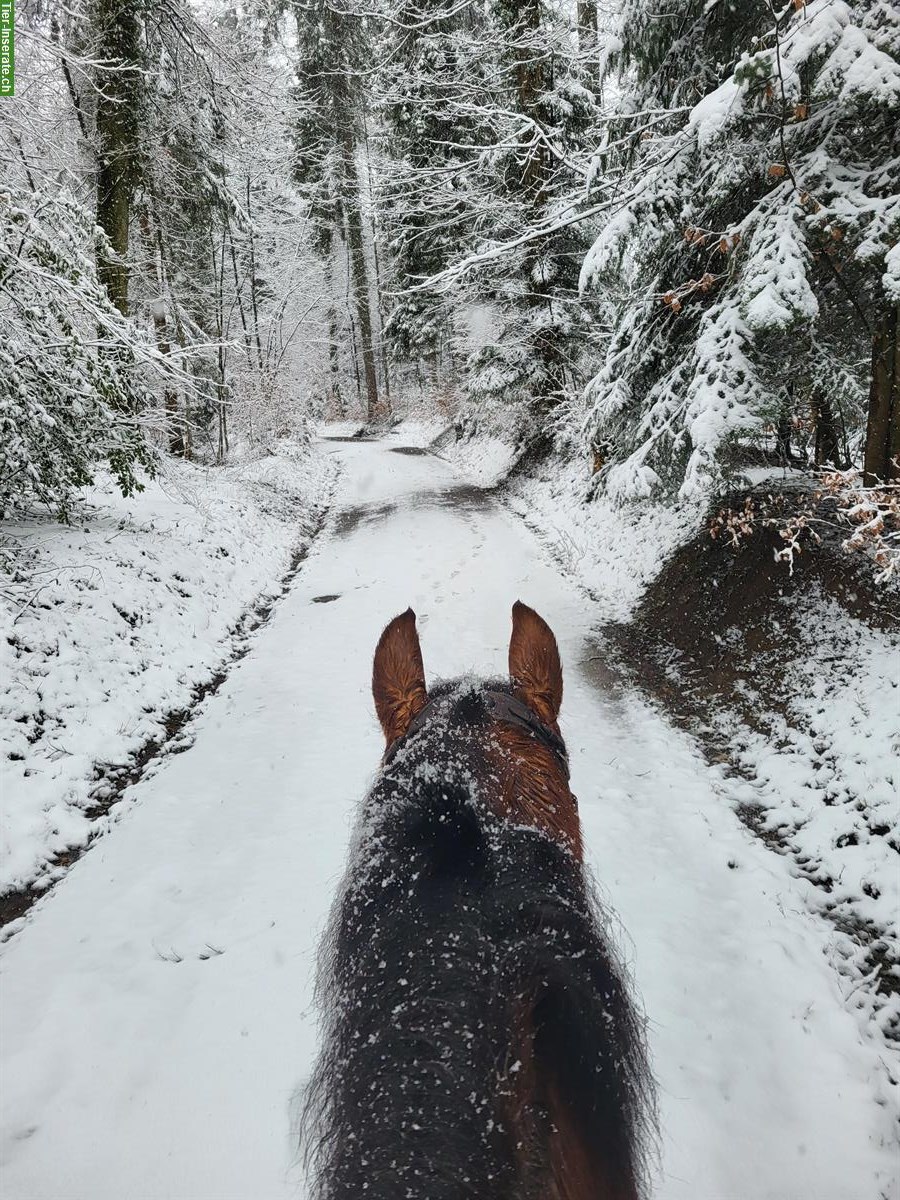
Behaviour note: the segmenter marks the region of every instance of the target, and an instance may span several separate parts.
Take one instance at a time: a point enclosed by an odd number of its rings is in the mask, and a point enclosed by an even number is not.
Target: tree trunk
[[[353,316],[352,310],[348,303],[348,311],[351,345],[351,354],[354,370],[357,398],[358,404],[361,412],[363,407],[362,386],[359,365],[359,356],[356,331],[356,322]]]
[[[537,121],[536,105],[544,90],[544,64],[537,52],[537,43],[541,25],[541,0],[528,0],[521,8],[523,32],[520,36],[520,44],[516,50],[516,75],[519,111]],[[522,178],[523,187],[535,213],[543,202],[547,171],[546,147],[540,142],[529,151]],[[525,136],[527,141],[531,141],[533,134],[529,131]]]
[[[832,465],[839,468],[846,466],[841,450],[838,422],[830,399],[822,391],[816,390],[812,394],[810,403],[815,426],[815,465]]]
[[[325,279],[328,292],[327,322],[328,334],[328,354],[329,376],[327,404],[329,415],[346,416],[346,408],[341,385],[339,340],[340,334],[336,294],[336,284],[337,262],[336,249],[340,244],[334,225],[330,223],[328,226],[323,257],[325,265]]]
[[[354,303],[358,317],[367,400],[367,419],[374,422],[378,414],[378,391],[376,365],[373,344],[368,275],[365,253],[358,170],[355,158],[355,145],[352,135],[345,134],[342,138],[342,153],[345,189],[344,196],[346,210],[350,272]]]
[[[217,347],[217,376],[216,383],[218,440],[216,461],[217,465],[224,465],[227,450],[227,427],[225,419],[225,412],[227,400],[227,349],[225,323],[224,283],[226,270],[225,259],[225,246],[228,229],[223,225],[218,249],[210,236],[213,277],[216,283],[214,315]]]
[[[101,251],[98,256],[98,273],[111,299],[124,315],[128,310],[128,271],[127,260],[132,199],[135,185],[141,78],[139,67],[141,48],[141,26],[132,0],[98,0],[94,15],[98,34],[97,57],[116,69],[99,70],[99,88],[96,104],[96,125],[98,156],[96,208],[98,224],[106,234],[113,254]]]
[[[793,428],[793,384],[788,383],[785,397],[781,401],[776,429],[776,451],[779,461],[785,465],[791,464],[792,454],[791,444]]]
[[[185,450],[184,432],[179,413],[179,399],[177,391],[172,386],[166,386],[164,393],[164,405],[170,454],[184,458]],[[171,344],[169,340],[168,325],[165,313],[165,302],[161,296],[152,303],[152,316],[157,347],[161,354],[168,356],[171,350]]]
[[[237,254],[231,223],[226,209],[223,215],[224,224],[228,235],[230,259],[232,266],[232,274],[235,300],[241,322],[248,367],[253,368],[253,356],[251,336],[243,298],[243,289],[238,265]]]
[[[164,251],[162,229],[159,219],[156,197],[152,194],[153,228],[148,213],[142,214],[140,222],[142,234],[151,247],[154,256],[157,287],[157,295],[151,305],[151,310],[156,343],[160,353],[168,357],[172,351],[167,313],[168,308],[167,299],[168,292],[164,262]],[[164,407],[170,454],[183,457],[185,450],[183,426],[179,418],[179,398],[177,390],[167,383],[164,390]]]
[[[554,332],[553,290],[552,237],[533,240],[525,249],[523,274],[528,291],[528,304],[531,309],[544,308],[547,316],[529,335],[534,356],[541,364],[540,376],[533,383],[533,398],[540,407],[549,408],[558,397],[563,373],[557,341]],[[552,59],[548,62],[541,56],[542,0],[525,0],[518,9],[521,24],[516,51],[517,109],[543,130],[546,116],[541,110],[540,101],[545,92],[553,88]],[[528,155],[522,174],[522,189],[527,221],[537,223],[546,215],[547,188],[551,173],[549,151],[542,140],[527,150]],[[533,132],[525,133],[526,142],[533,140]]]
[[[864,462],[864,481],[867,486],[900,479],[900,471],[897,464],[900,457],[900,308],[894,307],[883,314],[877,322],[873,338],[872,369]]]
[[[329,310],[328,318],[329,338],[328,356],[329,360],[329,379],[328,408],[329,416],[346,417],[346,411],[340,385],[340,377],[337,318],[333,304]]]
[[[253,328],[257,357],[257,361],[260,373],[264,371],[264,362],[260,331],[260,325],[258,301],[258,283],[256,263],[255,242],[252,219],[251,204],[251,182],[248,174],[246,182],[246,209],[248,216],[248,241],[250,254],[249,273],[251,308],[253,319]]]
[[[180,422],[181,440],[180,454],[188,461],[192,461],[192,421],[190,409],[190,391],[186,389],[183,400],[183,411]],[[176,343],[182,351],[182,365],[184,369],[188,369],[186,354],[188,342],[187,334],[177,305],[173,303],[171,309],[172,321]],[[170,296],[172,289],[168,289]]]
[[[597,0],[578,0],[577,13],[579,49],[582,63],[587,74],[590,87],[599,92],[600,84],[598,54],[598,23]]]
[[[375,194],[368,129],[367,111],[363,113],[363,126],[368,186],[367,190],[370,218],[370,232],[372,243],[373,261],[377,302],[379,355],[381,364],[384,401],[385,410],[389,415],[392,410],[390,387],[389,363],[384,335],[385,314],[382,300],[383,296],[379,249],[379,232],[376,211]]]

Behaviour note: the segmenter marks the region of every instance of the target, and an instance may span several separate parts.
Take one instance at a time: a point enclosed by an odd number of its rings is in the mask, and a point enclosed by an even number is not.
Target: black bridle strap
[[[539,719],[532,709],[520,699],[500,691],[486,691],[483,695],[489,711],[494,720],[524,728],[536,736],[551,752],[568,778],[570,773],[568,755],[565,744],[561,736]]]
[[[539,719],[530,707],[518,698],[501,691],[485,690],[480,695],[491,718],[496,721],[525,729],[536,737],[554,756],[568,780],[570,774],[568,756],[563,739],[552,729]],[[424,727],[433,715],[433,707],[446,697],[442,696],[427,703],[412,721],[404,734],[393,742],[383,756],[382,765],[387,765],[412,736]]]

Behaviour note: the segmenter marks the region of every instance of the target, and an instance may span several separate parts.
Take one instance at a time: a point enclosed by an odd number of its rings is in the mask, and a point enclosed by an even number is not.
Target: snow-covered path
[[[194,724],[195,744],[135,787],[118,823],[70,872],[3,949],[0,1175],[4,1200],[267,1200],[303,1196],[291,1130],[292,1098],[308,1073],[316,1041],[310,994],[315,946],[344,863],[351,820],[382,750],[368,690],[372,651],[385,621],[411,604],[417,612],[428,676],[504,670],[512,601],[520,597],[541,612],[557,632],[567,673],[563,718],[591,861],[604,893],[623,921],[638,985],[652,1024],[652,1049],[660,1086],[663,1155],[657,1195],[668,1200],[878,1200],[895,1195],[897,1152],[875,1052],[841,1002],[838,980],[824,957],[825,934],[808,914],[786,864],[745,833],[690,745],[637,698],[604,692],[586,638],[598,613],[542,556],[534,537],[512,515],[460,481],[434,457],[402,454],[389,442],[327,444],[345,465],[335,501],[339,511],[272,619]]]

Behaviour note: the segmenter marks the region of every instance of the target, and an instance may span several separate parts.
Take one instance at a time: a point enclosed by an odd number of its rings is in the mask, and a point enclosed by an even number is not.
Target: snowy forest
[[[892,0],[21,0],[0,0],[0,1184],[7,1200],[338,1200],[364,1194],[310,1182],[299,1150],[302,1102],[323,1037],[314,963],[333,899],[375,834],[354,815],[395,759],[372,670],[389,625],[413,621],[416,683],[503,679],[499,722],[539,741],[571,785],[573,837],[634,1008],[630,1062],[645,1076],[646,1148],[627,1200],[897,1200],[900,1080],[900,6]],[[524,715],[512,663],[524,604],[562,665]],[[391,1072],[372,1050],[371,1119],[389,1141],[422,1129],[372,1097]],[[498,1060],[508,1107],[540,1036],[527,1030]],[[371,1171],[371,1200],[464,1200],[476,1192],[392,1189]],[[389,1026],[355,1042],[379,1049],[409,1011],[404,993],[384,1008]],[[411,907],[395,886],[419,844],[383,880],[398,923]],[[446,1114],[426,1135],[441,1154],[467,1126]],[[587,1197],[589,1193],[534,1184],[478,1195]],[[572,1130],[553,1115],[554,1082],[528,1129]],[[358,955],[378,978],[391,956],[360,935]],[[432,953],[413,916],[404,971]],[[429,1049],[455,1087],[467,1064]],[[507,1110],[484,1114],[473,1084],[475,1112],[499,1138]],[[474,992],[440,1002],[453,1022]]]
[[[887,1],[787,3],[558,3],[454,2],[371,5],[342,0],[251,7],[97,2],[79,8],[27,2],[18,8],[17,94],[4,102],[2,445],[0,497],[9,514],[37,500],[60,511],[103,461],[128,494],[165,454],[224,463],[233,449],[300,432],[310,418],[359,417],[369,422],[417,411],[448,413],[466,431],[512,432],[521,450],[550,439],[575,447],[589,463],[593,488],[624,499],[709,493],[747,460],[865,470],[868,484],[889,480],[897,453],[898,153],[898,16]]]

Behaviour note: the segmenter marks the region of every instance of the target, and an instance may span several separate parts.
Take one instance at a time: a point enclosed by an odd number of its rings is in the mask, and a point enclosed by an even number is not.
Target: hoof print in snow
[[[204,961],[224,955],[224,949],[218,948],[206,942],[203,948],[196,953],[196,958],[201,961]],[[171,963],[180,963],[184,961],[184,957],[172,946],[167,953],[157,947],[153,947],[156,951],[157,956],[163,961]],[[189,955],[189,957],[194,957],[194,955]]]
[[[164,952],[157,947],[154,947],[158,958],[162,961],[172,963],[182,963],[183,957],[172,947],[168,952]]]

